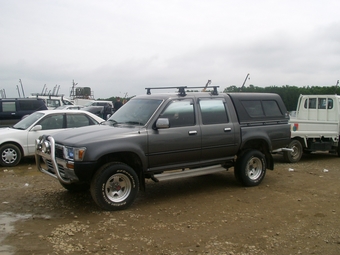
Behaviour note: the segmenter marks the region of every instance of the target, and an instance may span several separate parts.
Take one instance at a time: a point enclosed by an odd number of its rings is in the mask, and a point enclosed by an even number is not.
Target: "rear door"
[[[235,139],[235,135],[239,132],[231,121],[227,107],[224,97],[219,97],[207,98],[201,97],[198,101],[200,112],[201,121],[202,149],[202,153],[201,160],[217,160],[217,161],[225,159],[236,154],[237,149],[237,145]]]

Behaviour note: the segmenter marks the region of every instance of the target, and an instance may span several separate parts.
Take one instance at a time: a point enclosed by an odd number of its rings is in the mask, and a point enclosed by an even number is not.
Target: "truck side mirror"
[[[168,118],[158,118],[156,122],[156,129],[165,129],[170,127],[169,120]]]

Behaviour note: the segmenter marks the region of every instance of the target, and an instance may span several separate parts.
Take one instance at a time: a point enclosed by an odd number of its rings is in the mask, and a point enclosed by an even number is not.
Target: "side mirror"
[[[42,126],[41,125],[37,125],[35,126],[30,130],[33,131],[37,131],[42,130]]]
[[[167,118],[159,118],[158,120],[157,118],[156,124],[156,128],[159,129],[165,129],[170,127],[169,119]]]

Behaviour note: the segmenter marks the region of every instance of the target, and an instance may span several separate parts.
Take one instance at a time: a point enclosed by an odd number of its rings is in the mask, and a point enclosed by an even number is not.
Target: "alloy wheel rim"
[[[117,203],[123,201],[130,195],[132,187],[130,179],[125,175],[123,174],[113,174],[107,181],[105,185],[105,193],[108,199],[113,202]]]
[[[263,165],[262,161],[258,158],[257,157],[253,157],[248,161],[247,170],[247,176],[252,180],[256,180],[261,176],[263,169]]]

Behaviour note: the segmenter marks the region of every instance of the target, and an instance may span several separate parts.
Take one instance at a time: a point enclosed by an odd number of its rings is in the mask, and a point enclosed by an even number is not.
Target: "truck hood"
[[[86,146],[87,142],[93,144],[94,142],[99,143],[102,141],[106,141],[112,139],[117,139],[131,135],[135,135],[145,128],[139,126],[127,125],[110,126],[106,125],[92,125],[94,126],[89,126],[71,129],[59,132],[53,135],[53,137],[57,143],[72,146],[76,145],[77,147],[82,146]]]

